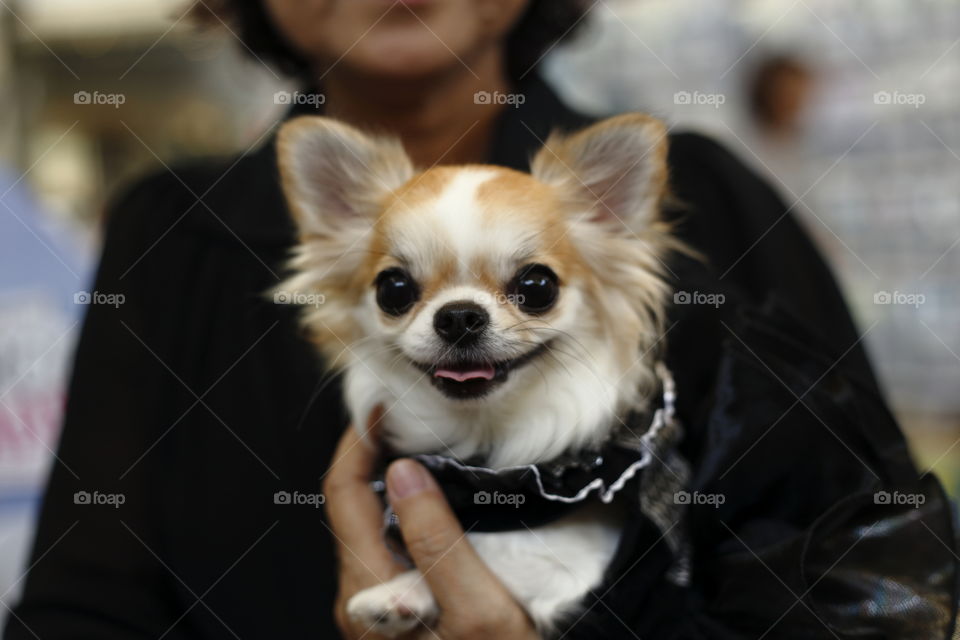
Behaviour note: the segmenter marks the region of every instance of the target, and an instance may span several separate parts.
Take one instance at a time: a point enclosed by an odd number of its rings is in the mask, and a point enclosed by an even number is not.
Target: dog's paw
[[[346,611],[350,618],[368,629],[389,637],[394,637],[407,632],[422,624],[429,625],[435,620],[438,610],[433,596],[425,582],[417,571],[409,571],[386,583],[366,589],[356,594],[347,602]]]

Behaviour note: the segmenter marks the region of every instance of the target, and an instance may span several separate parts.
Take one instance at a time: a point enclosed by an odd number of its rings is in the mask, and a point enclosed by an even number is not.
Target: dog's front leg
[[[390,637],[395,637],[411,630],[421,624],[429,626],[434,623],[438,614],[437,604],[425,580],[417,570],[410,570],[395,577],[387,582],[358,592],[347,602],[346,611],[351,619],[378,633]]]
[[[467,537],[485,563],[524,608],[540,631],[549,634],[565,617],[576,613],[589,590],[601,582],[618,544],[622,522],[619,511],[611,508],[598,509],[588,507],[550,524],[537,528],[491,533],[469,533]],[[394,637],[411,630],[420,624],[433,625],[439,614],[439,609],[426,581],[418,571],[412,569],[383,584],[361,591],[347,602],[347,612],[352,619],[388,637]]]

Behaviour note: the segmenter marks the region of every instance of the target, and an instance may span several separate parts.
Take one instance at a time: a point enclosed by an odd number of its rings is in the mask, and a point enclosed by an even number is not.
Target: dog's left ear
[[[569,136],[552,135],[531,162],[531,173],[542,182],[560,187],[574,194],[585,204],[590,221],[602,224],[612,231],[638,231],[654,222],[667,185],[667,129],[661,121],[643,114],[631,113],[607,119]]]

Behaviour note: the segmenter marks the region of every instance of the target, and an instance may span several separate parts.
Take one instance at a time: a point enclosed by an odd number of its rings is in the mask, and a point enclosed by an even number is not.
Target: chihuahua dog
[[[363,425],[376,406],[386,407],[380,438],[397,455],[433,453],[459,460],[482,458],[491,470],[548,462],[563,454],[600,446],[613,434],[618,417],[646,410],[657,388],[653,351],[659,339],[668,288],[662,276],[662,260],[672,243],[659,214],[667,183],[665,126],[647,115],[629,114],[608,119],[571,135],[552,135],[532,160],[530,173],[488,165],[442,166],[417,171],[398,140],[372,136],[330,118],[301,116],[279,131],[278,150],[283,187],[300,234],[291,276],[280,289],[324,295],[324,303],[304,308],[302,322],[331,367],[343,373],[346,402],[356,425]],[[623,516],[617,510],[586,506],[535,529],[468,534],[469,541],[545,634],[581,606],[584,595],[601,582],[618,544]],[[357,593],[347,604],[348,615],[391,637],[434,620],[439,612],[425,580],[413,569],[387,583]]]

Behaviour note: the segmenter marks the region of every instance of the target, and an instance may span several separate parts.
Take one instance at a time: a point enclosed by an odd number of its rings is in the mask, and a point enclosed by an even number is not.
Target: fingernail
[[[401,499],[415,495],[435,485],[432,477],[426,469],[419,464],[409,459],[400,459],[389,466],[387,474],[387,487],[390,500]]]

